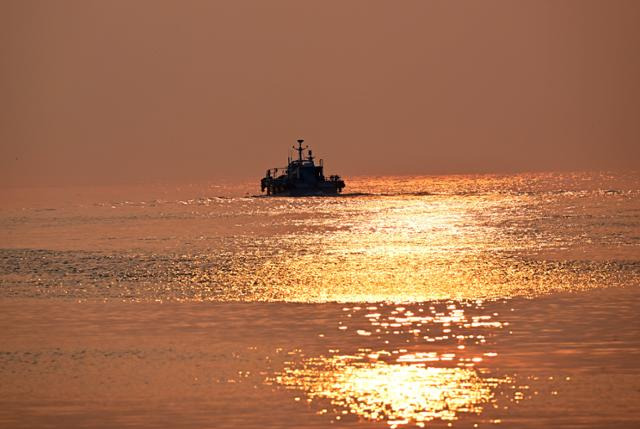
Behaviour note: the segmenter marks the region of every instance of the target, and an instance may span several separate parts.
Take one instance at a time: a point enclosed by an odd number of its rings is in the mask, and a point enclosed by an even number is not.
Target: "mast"
[[[305,141],[302,139],[298,139],[297,141],[298,145],[297,149],[294,145],[293,149],[297,150],[299,154],[299,161],[301,164],[303,160],[302,158],[302,154],[303,150],[308,148],[308,146],[302,147],[302,143]]]

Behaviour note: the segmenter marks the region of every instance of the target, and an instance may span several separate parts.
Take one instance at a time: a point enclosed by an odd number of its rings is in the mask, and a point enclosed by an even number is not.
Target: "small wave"
[[[343,198],[366,197],[387,197],[410,196],[428,196],[437,195],[437,194],[425,191],[419,192],[406,192],[384,193],[357,192],[345,193],[333,195],[304,196],[311,198],[316,198],[320,197],[324,198],[328,197]],[[288,198],[291,196],[281,195],[283,196],[275,195],[252,195],[251,198],[270,198],[275,197]],[[294,198],[301,198],[299,197],[291,197]]]
[[[344,193],[339,196],[348,197],[372,196],[379,197],[388,197],[411,196],[432,196],[437,194],[431,192],[425,191],[418,191],[414,192],[400,192],[378,193],[359,192],[349,193]]]

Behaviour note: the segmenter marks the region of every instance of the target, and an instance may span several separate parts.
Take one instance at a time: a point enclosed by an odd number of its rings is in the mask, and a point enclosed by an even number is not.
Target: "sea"
[[[258,181],[175,184],[17,188],[0,188],[0,428],[429,428],[433,427],[578,428],[640,428],[640,171],[476,175],[347,177],[344,194],[332,197],[267,197],[259,195]]]

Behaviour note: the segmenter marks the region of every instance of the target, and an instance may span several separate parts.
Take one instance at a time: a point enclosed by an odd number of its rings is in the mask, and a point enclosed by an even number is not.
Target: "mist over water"
[[[256,183],[115,188],[1,191],[5,204],[0,212],[0,320],[3,327],[0,369],[6,381],[0,389],[0,422],[17,427],[41,424],[47,418],[59,427],[69,422],[90,427],[127,426],[159,427],[168,420],[189,427],[285,426],[294,427],[354,426],[409,427],[496,425],[511,427],[583,426],[588,427],[633,427],[638,423],[640,330],[637,321],[640,278],[640,175],[634,172],[478,176],[363,177],[348,180],[344,196],[325,198],[268,198],[256,196]]]

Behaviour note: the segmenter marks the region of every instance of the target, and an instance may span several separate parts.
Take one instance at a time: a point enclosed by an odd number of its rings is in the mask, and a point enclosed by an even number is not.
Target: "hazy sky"
[[[288,150],[297,138],[304,138],[327,163],[328,172],[344,174],[398,174],[639,168],[640,164],[640,0],[421,1],[264,1],[115,1],[57,1],[0,0],[0,182],[1,186],[173,181],[261,177],[267,167],[284,165]]]

